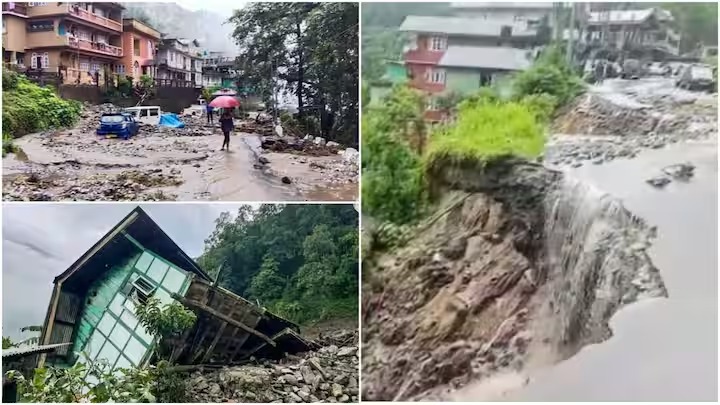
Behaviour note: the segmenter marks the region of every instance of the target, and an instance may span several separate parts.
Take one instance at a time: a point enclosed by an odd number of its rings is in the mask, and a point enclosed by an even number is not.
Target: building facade
[[[648,49],[671,55],[679,55],[679,49],[681,36],[673,27],[674,18],[669,11],[656,8],[626,10],[591,11],[586,22],[586,29],[581,39],[585,43],[592,45],[610,46],[619,50]]]
[[[64,82],[80,84],[91,83],[103,78],[105,72],[122,72],[122,15],[123,7],[118,3],[71,3],[49,2],[29,2],[27,3],[3,3],[3,57],[5,62],[42,72],[58,73]]]
[[[450,91],[469,93],[477,90],[482,86],[492,84],[508,73],[528,68],[537,53],[537,48],[548,40],[542,36],[541,25],[552,9],[551,3],[473,3],[452,3],[458,16],[448,17],[407,16],[399,30],[410,37],[403,53],[403,59],[411,86],[426,93],[428,98],[426,117],[429,121],[441,121],[444,113],[437,108],[437,98]]]
[[[161,37],[161,33],[148,25],[136,19],[123,19],[123,36],[122,40],[123,48],[122,69],[126,75],[133,77],[137,82],[143,74],[155,78],[156,72],[155,56],[157,47]]]
[[[166,84],[193,87],[202,87],[202,53],[197,42],[176,38],[168,38],[161,41],[158,50],[156,59],[157,69],[156,79],[160,81],[161,85]]]
[[[237,72],[235,68],[236,58],[227,56],[223,52],[211,51],[206,54],[202,61],[203,83],[203,87],[214,87],[231,88],[237,90],[236,82]]]

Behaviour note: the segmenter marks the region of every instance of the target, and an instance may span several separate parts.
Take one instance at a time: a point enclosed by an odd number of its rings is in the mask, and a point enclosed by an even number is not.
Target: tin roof
[[[451,8],[460,9],[485,9],[489,10],[498,9],[552,9],[554,3],[548,2],[451,2]]]
[[[501,21],[487,20],[481,20],[477,18],[459,17],[448,17],[414,16],[411,15],[406,17],[398,31],[408,32],[439,33],[449,35],[480,36],[485,37],[500,37],[503,26],[509,25]],[[536,36],[536,30],[529,30],[525,27],[516,26],[512,26],[512,37],[527,36]]]
[[[22,357],[31,355],[35,354],[51,352],[58,348],[67,346],[73,343],[57,343],[59,344],[54,344],[35,346],[26,346],[8,349],[2,351],[2,358],[7,359],[17,357]]]
[[[530,67],[532,63],[532,51],[524,49],[511,48],[507,47],[481,47],[459,46],[449,46],[437,66],[451,67],[474,68],[482,68],[500,70],[509,70],[513,71],[524,70]]]
[[[656,15],[657,18],[661,20],[672,20],[673,18],[671,13],[667,10],[648,8],[649,9],[629,10],[622,10],[598,11],[589,13],[589,18],[588,23],[593,24],[597,24],[606,22],[611,23],[639,23],[645,21],[652,15]]]

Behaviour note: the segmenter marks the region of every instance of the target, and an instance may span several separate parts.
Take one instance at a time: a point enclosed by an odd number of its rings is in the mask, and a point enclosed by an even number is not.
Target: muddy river
[[[453,399],[468,401],[483,399],[521,401],[716,401],[718,385],[717,358],[718,295],[717,284],[718,255],[717,250],[718,160],[716,139],[674,145],[666,148],[642,152],[636,159],[621,159],[602,165],[589,165],[575,169],[570,174],[591,183],[621,199],[629,210],[657,227],[657,237],[650,250],[652,260],[659,269],[668,290],[669,298],[645,300],[626,306],[611,318],[613,337],[602,343],[588,346],[569,359],[552,367],[527,372],[523,375],[506,374],[482,383],[468,386],[456,393]],[[687,182],[674,181],[663,189],[656,189],[645,183],[646,179],[658,175],[663,167],[688,161],[695,165],[695,176]]]

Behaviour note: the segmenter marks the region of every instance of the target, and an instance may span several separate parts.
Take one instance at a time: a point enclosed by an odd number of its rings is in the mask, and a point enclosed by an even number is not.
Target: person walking
[[[234,130],[234,125],[233,118],[229,110],[224,110],[219,120],[224,137],[223,145],[221,148],[221,150],[225,149],[229,151],[230,132]]]
[[[213,117],[214,107],[213,107],[208,103],[207,102],[206,107],[207,123],[210,124],[214,123],[213,122]]]

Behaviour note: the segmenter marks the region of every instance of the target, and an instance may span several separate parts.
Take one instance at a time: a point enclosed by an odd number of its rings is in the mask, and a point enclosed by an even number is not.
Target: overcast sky
[[[63,204],[28,203],[24,204],[3,204],[2,249],[2,335],[17,340],[21,337],[19,327],[43,323],[53,284],[53,278],[64,271],[137,205],[132,203],[86,204],[81,203]],[[222,211],[236,212],[240,204],[205,204],[139,204],[156,222],[190,257],[197,257],[202,253],[205,239],[214,229],[214,221]]]
[[[228,18],[232,15],[234,10],[242,8],[248,2],[244,1],[211,0],[182,0],[174,2],[184,8],[192,11],[205,10],[213,12]]]

